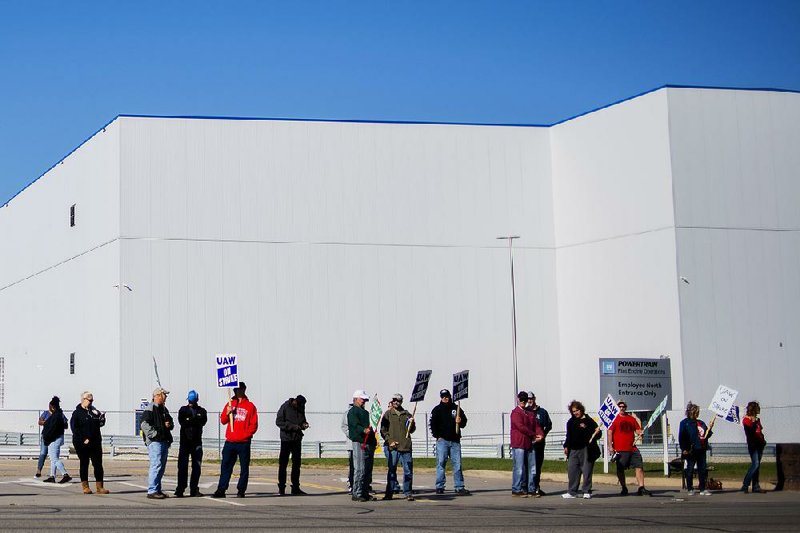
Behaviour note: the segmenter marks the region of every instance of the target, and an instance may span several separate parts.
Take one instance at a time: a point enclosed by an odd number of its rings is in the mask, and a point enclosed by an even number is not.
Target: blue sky
[[[267,1],[90,1],[0,0],[0,204],[6,201],[117,114],[206,115],[304,118],[548,124],[665,84],[800,89],[800,0],[738,1],[486,1]]]

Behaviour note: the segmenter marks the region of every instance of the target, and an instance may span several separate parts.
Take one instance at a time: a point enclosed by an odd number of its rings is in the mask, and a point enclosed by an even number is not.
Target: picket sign
[[[217,388],[225,388],[227,392],[229,408],[232,404],[231,389],[239,386],[238,371],[238,354],[215,354],[216,376]],[[234,416],[232,410],[229,414],[229,423],[232,431],[234,427]]]
[[[417,409],[417,405],[419,401],[423,401],[425,397],[432,372],[432,370],[420,370],[417,374],[414,387],[409,401],[414,402],[414,406],[411,417],[413,420]],[[411,424],[409,421],[406,434],[407,439],[410,434]]]

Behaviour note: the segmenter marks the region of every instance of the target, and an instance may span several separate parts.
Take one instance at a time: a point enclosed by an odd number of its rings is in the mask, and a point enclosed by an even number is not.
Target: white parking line
[[[245,506],[247,505],[241,503],[225,500],[227,499],[217,498],[213,498],[209,496],[208,496],[201,498],[203,499],[213,501],[220,503],[224,503],[237,506]]]
[[[133,483],[122,481],[117,482],[117,483],[133,487],[142,489],[146,490],[149,488],[146,486],[138,485]]]

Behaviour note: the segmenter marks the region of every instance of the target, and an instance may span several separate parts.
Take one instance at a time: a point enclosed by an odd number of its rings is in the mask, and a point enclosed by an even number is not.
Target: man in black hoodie
[[[297,395],[297,397],[288,399],[279,409],[276,416],[276,424],[280,429],[281,446],[279,459],[278,482],[279,492],[281,496],[285,495],[287,468],[290,454],[292,459],[291,482],[291,495],[307,495],[300,488],[299,482],[301,459],[301,450],[303,431],[309,427],[305,414],[306,398],[302,395]]]
[[[432,435],[436,440],[437,469],[436,474],[436,494],[443,494],[446,482],[445,469],[448,457],[451,459],[454,479],[455,493],[461,495],[468,495],[469,491],[465,487],[463,474],[461,466],[460,428],[464,428],[467,423],[467,416],[460,408],[453,403],[449,390],[443,388],[440,392],[441,403],[432,409],[430,416],[430,427]]]
[[[179,409],[178,416],[180,426],[180,438],[178,458],[177,485],[174,493],[176,497],[183,497],[187,484],[189,461],[191,456],[192,471],[189,485],[191,497],[197,497],[204,496],[199,490],[199,481],[203,454],[202,441],[203,428],[207,422],[207,411],[198,404],[199,396],[195,390],[191,390],[187,396],[188,403]]]

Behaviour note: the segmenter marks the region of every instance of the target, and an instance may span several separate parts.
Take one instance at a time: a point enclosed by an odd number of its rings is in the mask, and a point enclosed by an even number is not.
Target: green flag
[[[658,418],[665,410],[667,403],[668,399],[668,395],[666,395],[662,402],[658,405],[649,419],[643,430],[647,430]]]
[[[375,394],[371,402],[370,409],[370,422],[373,427],[377,429],[379,428],[379,426],[382,414],[382,408],[378,399],[377,394]]]

